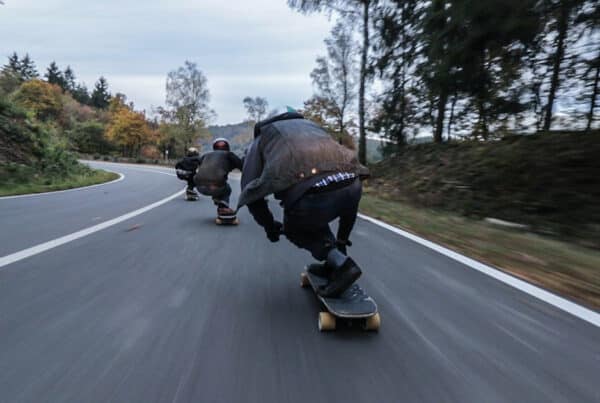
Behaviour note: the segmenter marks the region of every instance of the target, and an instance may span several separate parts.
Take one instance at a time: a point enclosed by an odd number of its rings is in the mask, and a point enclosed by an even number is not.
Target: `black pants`
[[[225,184],[221,186],[207,185],[197,185],[197,190],[202,194],[208,196],[212,196],[213,200],[216,204],[220,202],[225,202],[228,206],[229,204],[230,197],[232,190],[229,184],[225,182]]]
[[[286,237],[293,243],[300,248],[308,250],[314,258],[321,261],[326,259],[329,251],[335,247],[336,239],[330,228],[329,223],[339,217],[339,225],[337,239],[343,241],[348,240],[357,217],[358,207],[362,192],[362,183],[357,179],[351,184],[342,188],[318,193],[308,193],[302,196],[291,208],[284,211],[284,229]]]
[[[195,184],[193,179],[193,175],[191,175],[186,179],[187,183],[187,190],[189,191],[193,191]]]

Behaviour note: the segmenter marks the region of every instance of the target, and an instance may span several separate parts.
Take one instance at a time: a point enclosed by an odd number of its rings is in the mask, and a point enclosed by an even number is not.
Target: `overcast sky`
[[[101,74],[107,78],[112,93],[123,92],[134,102],[138,110],[164,104],[166,74],[188,60],[196,62],[207,78],[211,96],[211,106],[218,114],[214,124],[235,123],[246,118],[242,100],[245,96],[265,96],[271,106],[298,106],[313,93],[309,75],[317,55],[325,52],[323,41],[332,24],[324,15],[305,16],[289,9],[285,0],[104,0],[3,0],[4,6],[0,5],[0,51],[5,65],[7,56],[16,51],[22,56],[28,51],[42,75],[50,62],[55,60],[62,69],[70,64],[79,79],[90,88]]]

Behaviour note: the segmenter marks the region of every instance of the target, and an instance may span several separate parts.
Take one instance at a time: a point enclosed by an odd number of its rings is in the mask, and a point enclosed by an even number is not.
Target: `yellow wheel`
[[[222,220],[218,218],[217,219],[216,217],[215,222],[217,225],[221,225],[222,224]]]
[[[301,272],[301,279],[300,286],[303,288],[308,287],[310,284],[307,273],[303,272],[302,274]]]
[[[328,312],[320,312],[318,320],[318,327],[320,331],[331,331],[335,330],[336,326],[336,320],[335,316]]]
[[[381,321],[379,313],[376,313],[376,314],[372,316],[367,318],[365,321],[364,329],[370,331],[378,331],[380,327],[381,323]]]

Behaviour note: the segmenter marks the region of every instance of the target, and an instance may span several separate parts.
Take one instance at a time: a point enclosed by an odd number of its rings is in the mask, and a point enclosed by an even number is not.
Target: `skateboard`
[[[238,225],[239,221],[236,215],[234,214],[235,215],[231,215],[225,216],[226,215],[219,216],[215,219],[215,223],[218,225]]]
[[[364,290],[358,283],[355,283],[339,297],[335,298],[321,296],[316,292],[319,286],[327,284],[328,280],[322,277],[317,276],[308,272],[306,266],[301,275],[301,286],[306,287],[310,286],[326,309],[327,310],[319,313],[318,322],[318,327],[320,331],[332,331],[336,329],[336,320],[341,319],[353,322],[360,321],[364,330],[378,331],[380,327],[381,321],[377,306],[375,302]]]
[[[194,191],[190,191],[186,190],[186,191],[184,194],[184,199],[187,201],[195,201],[199,200],[199,195]]]

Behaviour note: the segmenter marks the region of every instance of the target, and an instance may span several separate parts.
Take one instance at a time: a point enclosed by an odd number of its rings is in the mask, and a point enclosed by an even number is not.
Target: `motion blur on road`
[[[596,0],[227,0],[116,1],[0,0],[0,403],[45,402],[254,402],[258,403],[451,402],[600,402],[600,3]],[[290,238],[326,261],[320,272],[329,275],[319,295],[338,295],[356,280],[379,307],[370,322],[333,319],[310,287],[301,288],[301,274],[315,259]],[[341,228],[334,243],[323,222],[341,216]],[[264,207],[265,196],[275,221]],[[283,196],[282,204],[267,192]]]
[[[235,228],[214,225],[215,208],[208,198],[186,203],[182,195],[141,214],[40,253],[31,248],[116,218],[181,192],[182,186],[170,169],[94,162],[92,166],[121,172],[125,179],[115,183],[61,193],[0,200],[1,244],[3,256],[13,256],[13,262],[0,267],[0,402],[78,401],[177,402],[218,401],[222,402],[443,401],[598,402],[600,390],[597,380],[600,352],[598,327],[377,225],[359,219],[352,254],[366,269],[361,283],[378,304],[383,322],[379,334],[346,327],[334,333],[320,333],[317,328],[318,303],[313,293],[299,287],[300,273],[310,256],[285,241],[272,245],[244,210],[240,215],[241,224]],[[29,257],[14,257],[19,251],[29,251]],[[234,198],[238,195],[238,182],[233,180]]]

